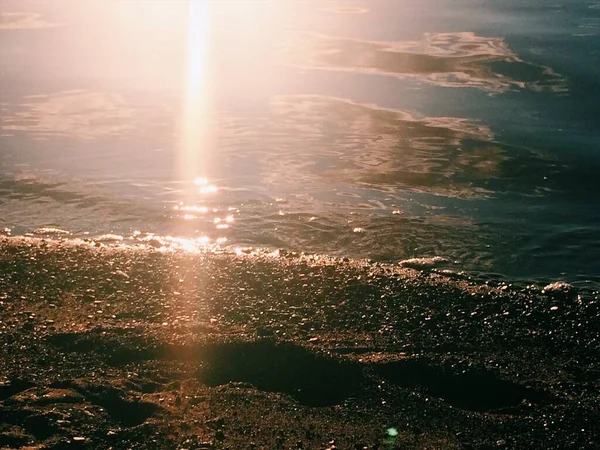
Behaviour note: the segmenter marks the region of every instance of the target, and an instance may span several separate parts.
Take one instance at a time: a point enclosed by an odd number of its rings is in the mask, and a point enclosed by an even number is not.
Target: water
[[[451,269],[518,281],[562,279],[587,286],[600,282],[600,211],[597,198],[600,163],[599,137],[600,3],[586,0],[528,1],[311,1],[247,0],[182,2],[160,1],[44,1],[0,0],[0,227],[8,233],[199,249],[273,248],[384,261],[441,255]]]

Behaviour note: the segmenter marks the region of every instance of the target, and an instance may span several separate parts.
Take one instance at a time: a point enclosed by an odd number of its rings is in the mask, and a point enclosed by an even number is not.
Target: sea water
[[[61,239],[85,239],[110,245],[145,245],[189,251],[237,251],[249,247],[391,262],[427,257],[451,270],[516,281],[559,279],[590,287],[600,282],[599,125],[600,3],[589,0],[544,2],[471,0],[447,1],[350,0],[302,1],[259,0],[170,2],[0,0],[0,228],[6,234]]]

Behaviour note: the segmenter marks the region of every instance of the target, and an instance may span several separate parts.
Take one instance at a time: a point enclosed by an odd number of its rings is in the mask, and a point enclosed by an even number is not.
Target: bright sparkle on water
[[[208,179],[205,177],[198,177],[194,179],[194,184],[200,187],[205,186],[208,184]]]

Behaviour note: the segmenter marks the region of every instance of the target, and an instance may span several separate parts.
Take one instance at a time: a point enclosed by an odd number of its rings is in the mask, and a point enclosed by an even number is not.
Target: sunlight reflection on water
[[[570,41],[573,30],[558,20],[557,9],[541,5],[525,15],[506,4],[484,2],[475,10],[464,2],[441,2],[433,9],[411,0],[284,2],[278,0],[233,2],[163,2],[92,0],[66,3],[4,0],[0,21],[0,66],[3,76],[0,143],[0,226],[16,234],[35,233],[41,236],[95,238],[100,241],[153,242],[158,247],[188,249],[256,246],[389,260],[440,255],[468,266],[500,271],[544,271],[547,263],[559,272],[570,257],[575,267],[593,264],[598,223],[595,205],[597,170],[589,151],[598,141],[593,112],[596,104],[585,81],[596,79],[590,64],[595,46],[576,65],[564,61],[581,48]],[[597,21],[592,8],[579,18],[576,4],[558,10],[578,27]],[[566,244],[555,247],[554,238]]]
[[[200,193],[209,193],[216,192],[216,187],[209,185],[207,178],[197,177],[198,172],[206,171],[206,155],[214,147],[212,123],[213,114],[210,96],[210,35],[210,2],[206,0],[198,0],[189,3],[188,16],[186,65],[179,151],[179,164],[180,178],[184,180],[193,180],[200,189]]]

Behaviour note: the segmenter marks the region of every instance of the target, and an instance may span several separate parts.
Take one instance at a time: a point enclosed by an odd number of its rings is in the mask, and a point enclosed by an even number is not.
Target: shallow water
[[[582,284],[599,283],[600,215],[596,193],[600,168],[597,77],[600,69],[600,2],[444,1],[427,4],[415,1],[238,1],[156,2],[0,0],[0,109],[0,226],[10,233],[182,247],[187,249],[254,246],[389,261],[441,255],[452,269],[517,280],[559,278]]]

